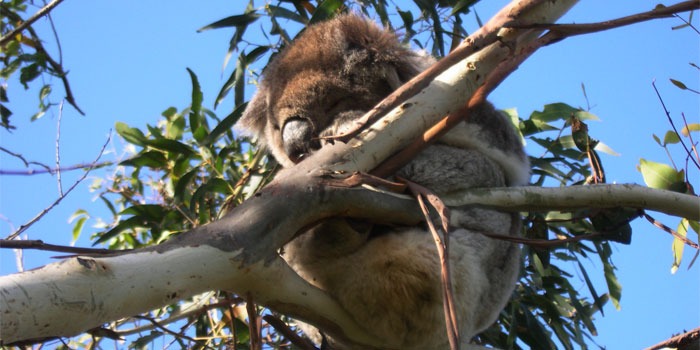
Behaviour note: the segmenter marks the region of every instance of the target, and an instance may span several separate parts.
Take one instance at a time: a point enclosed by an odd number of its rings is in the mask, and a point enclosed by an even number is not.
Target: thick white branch
[[[204,291],[220,289],[233,290],[242,295],[251,294],[257,302],[300,315],[314,314],[313,319],[333,325],[343,325],[343,332],[352,339],[365,343],[382,344],[378,339],[368,338],[357,325],[334,300],[296,275],[280,257],[266,263],[262,260],[242,267],[238,252],[228,252],[206,245],[169,250],[161,253],[153,251],[102,258],[76,257],[26,272],[5,276],[0,279],[0,298],[2,305],[2,341],[7,344],[18,340],[74,335],[111,321],[141,313],[158,306],[169,304]]]
[[[539,187],[516,187],[469,190],[458,192],[442,197],[443,201],[449,206],[466,205],[479,205],[503,209],[527,211],[548,210],[557,210],[564,211],[585,208],[607,208],[622,207],[651,210],[696,221],[700,220],[700,197],[670,191],[654,189],[634,184],[611,184],[609,185],[597,185],[547,188]]]

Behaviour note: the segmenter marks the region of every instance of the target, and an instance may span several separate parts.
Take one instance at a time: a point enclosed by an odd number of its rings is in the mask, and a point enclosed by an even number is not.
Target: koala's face
[[[260,144],[266,146],[277,160],[285,167],[292,166],[322,146],[318,136],[335,135],[350,128],[352,122],[369,110],[396,88],[432,63],[431,58],[404,48],[392,33],[381,29],[372,22],[353,15],[345,15],[335,19],[310,27],[268,65],[258,89],[236,127],[256,136]]]

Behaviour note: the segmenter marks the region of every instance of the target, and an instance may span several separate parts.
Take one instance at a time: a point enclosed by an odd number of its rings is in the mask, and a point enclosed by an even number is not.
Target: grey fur
[[[289,167],[322,145],[315,140],[318,135],[332,135],[351,127],[354,121],[401,84],[434,62],[429,56],[403,48],[393,34],[358,16],[346,15],[309,28],[267,67],[257,93],[236,127],[258,138],[259,143],[267,148],[282,165]],[[319,224],[286,245],[284,257],[300,275],[332,296],[370,333],[387,341],[398,349],[432,349],[448,347],[444,321],[438,257],[431,235],[423,228],[383,228],[381,232],[367,223],[338,219]],[[518,215],[480,208],[452,208],[450,242],[451,266],[461,337],[467,341],[494,322],[513,290],[519,269],[519,248],[514,244],[488,238],[478,232],[517,235],[520,228]],[[509,120],[487,103],[433,146],[429,147],[401,170],[399,175],[428,187],[439,195],[462,189],[526,184],[529,177],[529,165],[520,140]],[[351,347],[331,340],[333,348]]]

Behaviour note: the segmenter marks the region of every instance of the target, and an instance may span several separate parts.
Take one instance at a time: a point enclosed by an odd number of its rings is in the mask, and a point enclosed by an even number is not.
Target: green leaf
[[[576,261],[578,265],[580,273],[581,272],[588,289],[592,296],[594,301],[594,303],[604,317],[603,307],[604,301],[600,297],[590,279],[586,270],[577,257]],[[590,328],[592,326],[587,326]]]
[[[104,195],[105,194],[99,196],[99,197],[107,207],[110,212],[113,215],[111,216],[116,216],[118,215],[117,211],[111,201],[104,196]]]
[[[166,213],[166,209],[162,206],[157,204],[142,204],[132,206],[123,210],[120,214],[125,215],[129,215],[138,216],[145,220],[160,221],[164,217]]]
[[[218,193],[228,195],[232,193],[231,186],[224,180],[220,178],[212,178],[205,184],[199,187],[192,196],[190,200],[190,209],[194,210],[195,206],[197,202],[202,203],[207,194],[214,193]],[[200,207],[199,209],[200,215],[204,209]]]
[[[680,139],[677,133],[669,130],[665,133],[663,142],[662,146],[665,146],[669,144],[676,144],[680,142]]]
[[[123,138],[128,142],[135,145],[144,147],[147,142],[147,139],[140,129],[136,128],[131,128],[126,124],[118,121],[115,125],[115,129],[119,135]]]
[[[671,82],[673,84],[679,88],[683,90],[687,90],[687,86],[683,83],[677,80],[673,79],[669,79]]]
[[[203,98],[203,94],[197,76],[191,69],[187,68],[187,70],[190,76],[192,84],[192,90],[190,111],[189,116],[190,126],[193,135],[198,142],[200,142],[206,134],[206,130],[204,130],[201,112]]]
[[[681,134],[687,137],[688,135],[689,137],[690,132],[695,131],[695,132],[700,131],[700,124],[698,123],[692,123],[685,126],[681,129]]]
[[[72,231],[72,242],[77,241],[81,233],[85,223],[90,216],[86,210],[80,209],[73,213],[68,220],[69,223],[73,222],[76,219],[78,219],[75,224]]]
[[[197,32],[201,32],[212,29],[217,29],[229,27],[245,27],[256,21],[261,15],[254,12],[250,12],[239,15],[230,16],[209,24],[197,30]]]
[[[455,14],[460,13],[468,14],[470,8],[473,4],[477,2],[477,0],[460,0],[456,2],[456,3],[452,8],[452,10],[450,16],[454,16]]]
[[[159,138],[157,139],[149,140],[147,144],[151,147],[165,151],[183,155],[189,157],[195,154],[195,151],[190,147],[178,141],[164,138]]]
[[[593,226],[597,232],[604,233],[600,238],[624,244],[631,244],[632,230],[629,224],[630,221],[639,216],[637,209],[627,208],[608,208],[596,211],[591,215],[590,219]]]
[[[677,191],[679,188],[679,182],[684,189],[684,170],[677,171],[668,165],[654,162],[643,159],[640,159],[640,163],[639,167],[646,185],[652,188],[660,189],[673,190]]]
[[[124,160],[118,164],[125,166],[142,167],[147,167],[153,169],[161,169],[167,167],[167,161],[165,157],[162,152],[158,151],[147,151],[131,158]]]
[[[143,349],[147,348],[155,342],[158,338],[162,337],[164,333],[157,331],[150,331],[150,333],[144,336],[138,338],[129,344],[128,349]]]
[[[620,156],[620,154],[615,151],[605,143],[598,141],[596,141],[596,146],[595,144],[594,150],[600,152],[605,153],[612,156]]]
[[[220,90],[216,98],[214,108],[220,104],[233,86],[242,85],[244,79],[242,79],[243,75],[241,71],[245,71],[249,64],[256,61],[263,55],[270,50],[270,46],[259,46],[244,56],[239,57],[236,69],[231,74]],[[238,95],[242,96],[242,94],[238,94]]]
[[[681,261],[685,245],[684,241],[677,237],[675,237],[672,244],[673,260],[671,271],[672,274],[675,274],[680,266]],[[676,232],[681,236],[687,239],[687,235],[689,226],[697,233],[699,230],[699,223],[695,221],[690,221],[684,217],[680,222],[677,228]]]
[[[123,232],[127,230],[134,230],[138,228],[142,228],[146,227],[143,218],[136,216],[134,216],[127,219],[121,221],[113,228],[106,232],[100,234],[98,239],[93,243],[93,246],[103,243],[117,236]]]
[[[324,21],[328,19],[332,18],[337,14],[339,9],[344,5],[344,1],[340,0],[323,0],[317,7],[308,23],[312,24]]]
[[[616,309],[620,310],[620,303],[622,287],[617,279],[615,272],[615,268],[609,260],[611,253],[610,245],[606,242],[596,243],[597,251],[604,268],[604,274],[609,293],[610,299]]]
[[[238,120],[248,104],[246,103],[240,105],[232,112],[227,116],[211,131],[207,137],[205,144],[211,144],[215,142],[222,135],[226,132],[229,131]]]
[[[27,83],[32,81],[36,78],[41,74],[42,70],[40,65],[36,63],[33,63],[20,69],[20,82],[27,90],[28,87]]]
[[[200,170],[199,167],[195,167],[195,168],[186,173],[179,179],[175,185],[174,192],[174,200],[177,202],[181,202],[185,200],[185,195],[190,193],[186,192],[187,187]]]
[[[271,17],[283,18],[288,19],[303,24],[307,24],[307,19],[297,13],[282,7],[273,5],[266,5],[266,9],[268,13]]]
[[[171,106],[161,113],[161,115],[167,119],[169,119],[173,117],[173,116],[177,114],[177,108]]]
[[[167,138],[177,140],[181,140],[184,133],[185,127],[185,119],[181,114],[176,114],[169,118],[166,124],[166,134]]]
[[[530,115],[530,119],[547,123],[559,120],[567,121],[572,115],[579,111],[578,109],[572,107],[567,104],[561,103],[554,103],[545,105],[543,111],[535,111]]]

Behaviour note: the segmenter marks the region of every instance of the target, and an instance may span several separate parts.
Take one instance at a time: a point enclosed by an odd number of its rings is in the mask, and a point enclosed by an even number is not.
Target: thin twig
[[[64,253],[81,254],[100,255],[105,254],[109,255],[114,253],[114,250],[95,248],[87,248],[68,246],[57,245],[44,243],[42,240],[15,240],[17,239],[10,240],[0,239],[0,248],[21,249],[21,250],[32,249],[45,251],[60,252]]]
[[[18,153],[15,153],[5,148],[0,146],[0,151],[4,152],[8,154],[21,160],[27,167],[31,164],[34,164],[42,167],[50,171],[50,167],[44,164],[34,161],[29,161],[24,158],[25,157]],[[2,174],[1,170],[0,174]]]
[[[54,8],[64,0],[54,0],[48,4],[35,13],[35,14],[25,21],[24,21],[13,30],[8,33],[0,38],[0,47],[6,45],[11,39],[22,31],[27,28],[37,20],[43,16],[46,15]]]
[[[700,166],[697,161],[693,158],[691,152],[683,140],[680,133],[677,129],[661,95],[656,86],[654,81],[652,81],[652,86],[660,102],[665,113],[669,123],[674,131],[678,137],[682,146],[685,150],[687,155],[691,155],[690,159],[692,160],[696,167],[700,168]]]
[[[16,231],[9,235],[6,239],[10,240],[13,239],[23,232],[32,225],[43,217],[47,213],[60,203],[66,196],[76,188],[78,184],[82,182],[87,176],[93,168],[89,168],[63,195],[58,197],[53,203],[43,210],[33,218],[26,223],[20,226]],[[111,138],[111,131],[106,141],[99,152],[97,157],[93,163],[97,163],[103,154],[105,149],[109,142]]]
[[[44,167],[44,169],[37,169],[15,170],[0,170],[0,175],[26,176],[46,174],[50,174],[52,175],[58,172],[60,170],[55,168],[51,168],[46,165],[36,162],[29,162],[26,164],[35,164]],[[94,169],[115,164],[111,161],[103,161],[105,162],[93,163],[83,163],[59,168],[63,172],[87,168]]]
[[[700,249],[700,245],[694,242],[683,236],[676,231],[665,225],[651,216],[645,213],[641,214],[651,223],[655,226],[672,235],[676,238],[680,240],[687,245],[695,249]]]
[[[59,196],[63,196],[63,191],[61,178],[60,153],[60,138],[61,122],[63,110],[63,99],[59,105],[59,111],[57,119],[56,136],[55,147],[56,167],[57,183]]]
[[[689,27],[694,30],[697,34],[700,34],[700,31],[688,20],[687,20],[676,14],[674,14],[674,16],[683,22]],[[692,12],[690,17],[691,19],[692,17]],[[672,28],[675,29],[676,29],[676,27]]]
[[[298,347],[304,350],[319,350],[309,340],[300,336],[296,333],[284,322],[278,318],[272,315],[264,315],[263,319],[286,338],[293,344]]]
[[[175,337],[185,339],[193,343],[198,344],[201,342],[184,334],[175,332],[162,325],[157,321],[150,317],[140,316],[142,315],[136,315],[138,316],[133,316],[133,318],[147,321],[154,325],[158,329],[164,332]]]
[[[690,132],[690,128],[686,118],[685,113],[681,112],[681,116],[683,120],[684,124],[686,130],[688,130],[687,137],[688,137],[690,142],[690,146],[694,153],[697,160],[700,160],[700,156],[697,149],[696,144],[693,138],[693,134],[694,133]],[[689,154],[688,157],[692,157],[692,154]],[[686,176],[688,175],[686,171]]]

